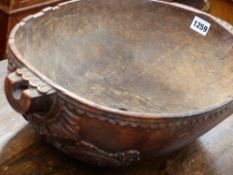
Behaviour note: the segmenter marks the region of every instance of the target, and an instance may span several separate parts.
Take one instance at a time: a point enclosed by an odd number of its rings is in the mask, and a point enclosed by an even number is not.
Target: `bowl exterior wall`
[[[122,113],[112,112],[88,105],[82,102],[76,100],[67,94],[60,91],[52,87],[26,67],[9,51],[7,55],[9,61],[8,70],[9,74],[6,78],[5,88],[5,92],[9,102],[17,111],[22,113],[26,120],[28,120],[33,127],[38,133],[46,138],[48,142],[67,154],[85,162],[99,166],[122,167],[141,161],[147,160],[157,156],[164,155],[190,143],[226,118],[233,112],[232,108],[233,104],[232,102],[213,110],[197,115],[170,118],[155,116],[150,118],[122,115]],[[29,106],[18,104],[20,99],[15,99],[13,95],[17,89],[9,87],[15,85],[8,85],[8,80],[13,74],[18,83],[26,84],[28,95],[26,101],[30,101]],[[47,87],[47,91],[42,91],[43,87]]]

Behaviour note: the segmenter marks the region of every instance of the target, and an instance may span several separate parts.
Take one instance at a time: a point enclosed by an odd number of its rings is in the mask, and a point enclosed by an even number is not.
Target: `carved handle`
[[[25,114],[31,112],[36,112],[45,113],[49,111],[51,106],[53,102],[53,96],[54,92],[55,92],[53,88],[45,83],[27,69],[25,68],[19,68],[5,77],[5,91],[8,101],[13,108],[18,112],[22,114]]]

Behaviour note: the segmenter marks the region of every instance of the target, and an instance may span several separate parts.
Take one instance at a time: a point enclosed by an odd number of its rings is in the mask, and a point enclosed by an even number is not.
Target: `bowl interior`
[[[162,3],[145,0],[83,0],[64,5],[54,11],[49,11],[44,15],[29,21],[17,31],[15,40],[17,49],[24,58],[39,71],[56,83],[80,96],[100,105],[128,111],[154,113],[180,113],[208,107],[224,101],[233,94],[233,36],[208,16],[192,12]],[[195,15],[201,17],[212,24],[207,36],[203,36],[189,28]]]

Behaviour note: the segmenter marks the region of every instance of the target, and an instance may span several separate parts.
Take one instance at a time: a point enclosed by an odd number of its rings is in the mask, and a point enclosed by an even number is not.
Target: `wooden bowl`
[[[218,19],[199,11],[181,5],[155,1],[143,0],[83,0],[66,2],[53,8],[47,8],[40,12],[21,21],[13,30],[10,35],[8,52],[9,66],[9,73],[5,81],[5,92],[9,102],[15,110],[21,113],[31,124],[39,134],[45,136],[48,141],[58,149],[85,162],[101,166],[111,166],[116,167],[125,166],[136,162],[149,160],[154,157],[164,155],[190,143],[209,130],[233,113],[233,36],[230,25],[220,24]],[[196,31],[192,30],[190,26],[195,16],[200,18],[211,24],[209,29],[205,36]]]

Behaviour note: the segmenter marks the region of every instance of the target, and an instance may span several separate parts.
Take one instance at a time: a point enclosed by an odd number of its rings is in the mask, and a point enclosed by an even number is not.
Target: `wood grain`
[[[6,42],[7,37],[14,25],[24,17],[30,14],[34,13],[47,5],[48,2],[45,3],[45,0],[28,1],[14,1],[12,0],[13,3],[11,3],[11,0],[1,0],[0,3],[0,23],[2,27],[0,29],[0,56],[3,60],[3,56],[5,52]],[[232,24],[233,24],[233,14],[232,16],[233,8],[233,4],[231,1],[227,0],[211,0],[211,14],[212,14],[225,20]],[[187,2],[187,0],[177,0],[177,2],[184,2],[189,4],[192,5],[196,2],[193,1]],[[61,2],[61,0],[53,0],[54,4],[58,3],[56,2]],[[200,7],[200,3],[197,3],[193,6]],[[11,4],[13,4],[12,12],[8,11],[11,9]],[[13,15],[10,15],[10,16],[6,13],[9,13]],[[163,0],[166,1],[173,1],[171,0]],[[37,4],[36,6],[32,4]]]
[[[0,31],[0,60],[2,59],[5,52],[6,47],[7,33],[8,19],[8,15],[3,12],[0,9],[0,26],[1,24]]]
[[[213,15],[218,17],[232,24],[233,24],[233,2],[230,0],[211,0],[211,9],[210,13]]]
[[[232,163],[233,159],[233,150],[232,146],[233,140],[232,134],[233,130],[233,117],[231,116],[218,126],[190,145],[170,155],[156,159],[147,164],[139,165],[120,170],[110,169],[100,169],[89,166],[67,156],[56,150],[45,143],[44,139],[37,135],[32,129],[23,119],[10,108],[5,99],[2,90],[0,92],[1,105],[0,112],[1,116],[0,121],[0,171],[1,175],[10,175],[14,174],[21,175],[29,175],[33,174],[38,175],[50,175],[54,174],[59,175],[83,174],[85,175],[106,174],[140,175],[150,175],[154,174],[173,175],[173,174],[180,175],[187,174],[194,175],[198,174],[205,175],[232,175],[233,169]],[[6,62],[2,62],[0,65],[1,72],[0,85],[3,86],[3,81],[6,70]]]
[[[103,0],[96,1],[75,1],[61,5],[57,8],[49,8],[18,25],[12,33],[7,56],[9,60],[9,74],[6,79],[5,90],[9,102],[14,109],[22,114],[37,131],[41,135],[45,136],[56,148],[82,161],[103,166],[125,167],[138,161],[142,162],[157,156],[171,152],[188,144],[221,122],[233,112],[233,99],[228,98],[232,95],[232,55],[228,52],[232,50],[233,36],[227,32],[213,20],[209,19],[213,26],[205,38],[189,30],[190,24],[196,14],[207,20],[208,16],[176,8],[176,6],[166,5],[156,2],[149,2],[134,0],[127,1]],[[45,79],[44,75],[67,90],[67,93]],[[43,75],[37,75],[33,68],[40,71]],[[87,99],[95,104],[90,104],[79,97]],[[29,66],[22,61],[27,60],[33,67]],[[166,25],[162,25],[161,18],[166,21]],[[75,93],[78,97],[74,97],[69,92]],[[18,51],[24,59],[17,56]],[[172,26],[176,26],[176,30],[171,30]],[[178,21],[183,21],[178,26]],[[114,11],[115,16],[111,16]],[[225,75],[229,76],[226,80]]]
[[[16,13],[20,12],[37,8],[40,8],[48,5],[58,3],[62,1],[60,0],[1,0],[0,3],[0,10],[1,10],[10,15]]]
[[[30,126],[26,124],[22,117],[13,111],[6,102],[2,88],[0,91],[0,106],[1,104],[0,113],[1,114],[0,121],[0,175],[7,175],[71,175],[75,174],[86,175],[100,175],[105,174],[112,175],[116,175],[120,174],[125,175],[174,175],[232,175],[233,169],[233,146],[232,148],[233,139],[232,135],[233,129],[233,116],[230,117],[215,128],[190,145],[174,153],[164,157],[156,159],[146,164],[130,167],[126,169],[117,170],[115,169],[99,169],[82,163],[59,152],[47,144],[46,144],[44,140],[34,132]],[[5,71],[6,73],[6,61],[0,63],[0,84],[2,87]]]
[[[210,9],[209,13],[228,22],[232,24],[233,24],[233,2],[230,0],[209,0],[210,4]],[[204,0],[164,0],[162,1],[172,2],[176,2],[181,3],[195,7],[199,9],[202,9],[204,2]]]
[[[18,23],[20,20],[29,15],[37,12],[43,8],[47,6],[53,6],[58,3],[63,1],[65,0],[19,0],[21,1],[15,0],[0,0],[0,50],[0,60],[4,59],[4,56],[7,43],[8,36],[10,32],[16,23]]]

